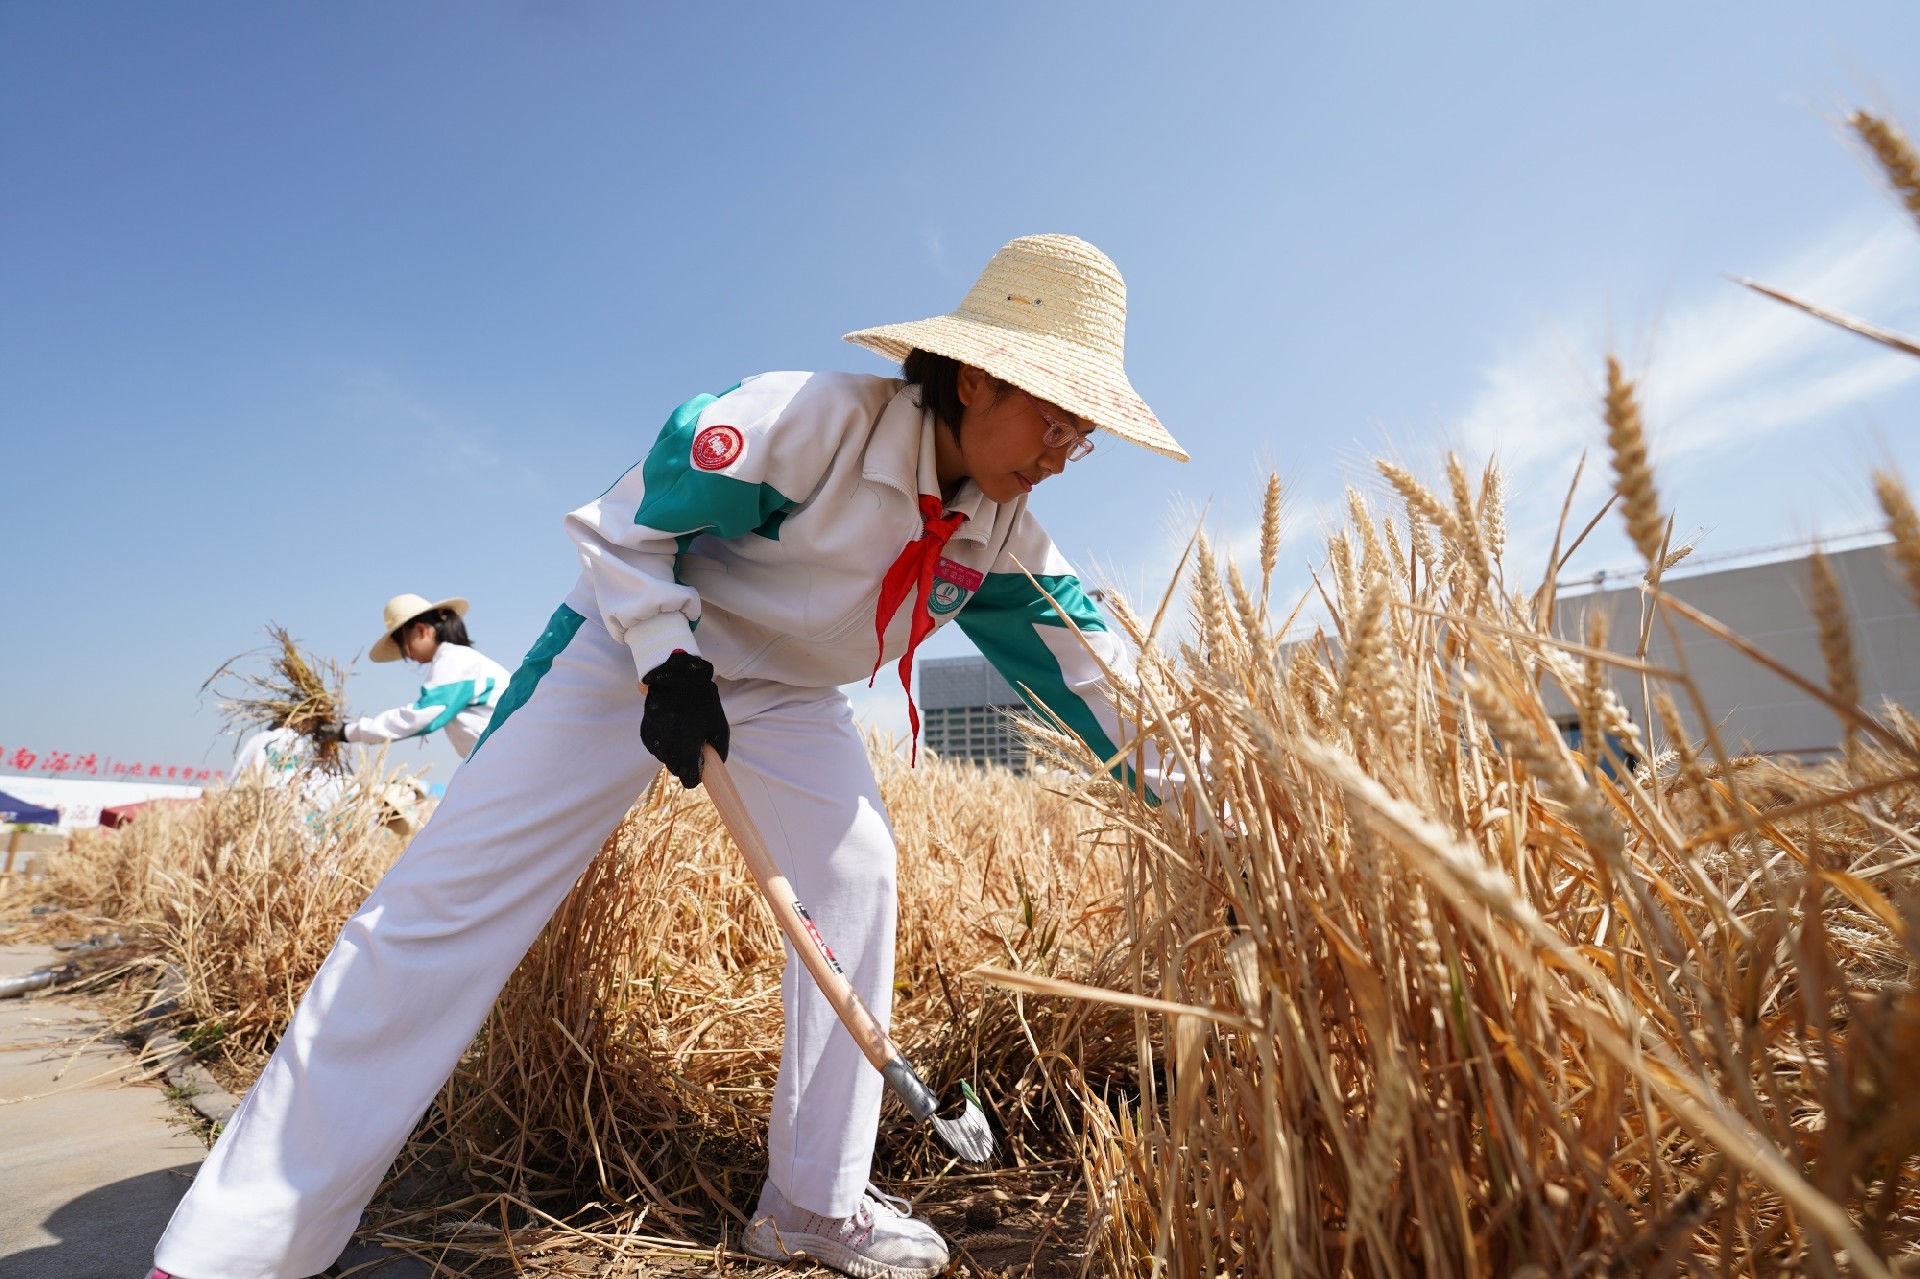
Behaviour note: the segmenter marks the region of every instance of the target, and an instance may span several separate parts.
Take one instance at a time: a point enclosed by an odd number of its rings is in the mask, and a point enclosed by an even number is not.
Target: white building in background
[[[1004,766],[1019,774],[1028,771],[1028,753],[1018,734],[1015,718],[1032,719],[1032,713],[1018,694],[982,656],[924,659],[918,665],[917,700],[922,716],[922,745],[940,757]]]
[[[1837,752],[1843,738],[1838,719],[1825,705],[1690,622],[1674,618],[1688,668],[1728,750],[1814,759]],[[1811,599],[1809,558],[1801,557],[1686,574],[1684,561],[1662,589],[1709,616],[1804,679],[1824,689],[1828,680]],[[1863,705],[1874,713],[1888,699],[1920,714],[1920,617],[1885,544],[1829,553],[1827,558],[1846,604]],[[1636,580],[1615,587],[1578,593],[1578,587],[1563,585],[1556,613],[1556,633],[1575,641],[1585,636],[1589,613],[1606,610],[1610,650],[1632,654],[1637,646],[1643,597]],[[1676,668],[1676,654],[1669,628],[1655,621],[1647,654],[1654,665]],[[1644,718],[1638,678],[1615,671],[1614,688],[1638,722]],[[1700,741],[1703,727],[1680,690],[1670,690],[1687,723],[1688,736]],[[1578,722],[1550,679],[1549,705],[1566,729]]]
[[[23,776],[0,776],[0,790],[33,804],[56,809],[61,817],[56,829],[64,835],[75,829],[99,825],[101,809],[157,800],[193,799],[201,795],[203,787],[135,781],[48,778]]]

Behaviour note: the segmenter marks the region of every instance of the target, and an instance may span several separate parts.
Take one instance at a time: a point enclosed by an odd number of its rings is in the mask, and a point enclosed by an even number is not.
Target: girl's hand
[[[702,747],[710,742],[724,761],[728,754],[729,728],[714,680],[711,662],[677,649],[668,659],[645,674],[641,689],[646,695],[640,734],[643,745],[689,789],[696,787],[701,779]]]

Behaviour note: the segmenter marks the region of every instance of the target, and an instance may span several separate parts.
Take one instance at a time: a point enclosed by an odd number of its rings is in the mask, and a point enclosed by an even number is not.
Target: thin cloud
[[[504,460],[499,452],[479,437],[443,421],[430,421],[428,428],[434,447],[430,469],[447,474],[470,476],[492,472],[501,466]]]
[[[932,223],[925,223],[920,230],[920,236],[923,247],[936,271],[943,279],[953,279],[954,273],[947,247],[944,233],[941,227]]]
[[[1740,483],[1742,472],[1778,471],[1784,455],[1800,455],[1815,443],[1801,438],[1857,424],[1862,413],[1920,382],[1920,363],[1874,346],[1724,281],[1716,281],[1671,308],[1643,342],[1648,355],[1633,374],[1639,379],[1656,465],[1684,462],[1688,474],[1714,473],[1723,492]],[[1512,544],[1523,549],[1548,539],[1578,454],[1591,451],[1581,501],[1598,500],[1607,474],[1599,416],[1601,341],[1579,343],[1569,333],[1605,333],[1605,320],[1596,313],[1567,319],[1520,345],[1488,368],[1453,437],[1470,465],[1496,455],[1510,482]],[[1850,313],[1885,316],[1920,291],[1920,239],[1905,220],[1883,216],[1849,219],[1782,260],[1753,266],[1753,276]],[[1684,504],[1708,515],[1717,495],[1708,493]],[[1800,519],[1824,514],[1802,509]]]
[[[438,403],[414,391],[388,371],[363,369],[347,373],[337,405],[338,414],[373,427],[381,436],[414,448],[425,445],[417,464],[422,474],[449,479],[478,490],[493,490],[505,483],[516,483],[528,491],[545,495],[546,485],[541,476],[523,461],[510,455],[495,442],[496,432],[472,423],[470,415],[456,407]]]
[[[1782,305],[1729,286],[1703,304],[1682,313],[1659,342],[1672,347],[1671,359],[1658,359],[1649,380],[1649,410],[1670,415],[1680,448],[1713,448],[1725,439],[1725,427],[1716,422],[1731,409],[1748,409],[1772,394],[1788,402],[1740,427],[1740,434],[1785,429],[1876,398],[1920,372],[1920,364],[1840,332]],[[1850,312],[1870,314],[1897,306],[1920,289],[1920,239],[1904,221],[1884,220],[1870,232],[1854,224],[1835,229],[1796,260],[1760,277],[1792,292]]]

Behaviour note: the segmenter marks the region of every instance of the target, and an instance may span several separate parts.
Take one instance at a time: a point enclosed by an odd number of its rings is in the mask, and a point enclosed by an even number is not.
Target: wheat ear
[[[1896,124],[1864,111],[1856,111],[1849,121],[1851,127],[1873,153],[1889,181],[1910,213],[1920,222],[1920,155]]]
[[[1507,535],[1506,512],[1506,486],[1503,474],[1490,463],[1484,473],[1480,503],[1484,538],[1492,561],[1497,566],[1503,558]]]
[[[1469,563],[1482,573],[1489,573],[1491,569],[1479,521],[1464,468],[1455,454],[1449,453],[1447,460],[1447,469],[1450,491],[1454,501],[1457,535]]]
[[[1260,547],[1260,564],[1262,572],[1262,585],[1261,602],[1263,609],[1270,597],[1272,577],[1277,560],[1281,532],[1282,484],[1277,474],[1269,474],[1263,504]]]
[[[1877,498],[1889,521],[1889,530],[1894,540],[1889,548],[1905,579],[1909,593],[1916,607],[1920,609],[1920,518],[1907,491],[1897,478],[1888,471],[1875,471],[1873,478]]]
[[[1642,580],[1648,585],[1653,585],[1657,577],[1663,577],[1666,572],[1685,559],[1695,550],[1694,543],[1687,543],[1668,552],[1660,562],[1657,571],[1651,564]]]
[[[1643,423],[1634,384],[1625,378],[1616,357],[1607,357],[1607,388],[1603,412],[1608,430],[1607,440],[1629,534],[1637,550],[1649,565],[1659,561],[1665,525],[1661,516],[1648,457]]]
[[[1445,536],[1458,538],[1453,514],[1435,494],[1403,468],[1383,460],[1376,460],[1376,467],[1401,498],[1408,510],[1411,522],[1418,522],[1423,519],[1440,530]]]
[[[1848,706],[1858,706],[1860,699],[1860,687],[1843,594],[1824,551],[1816,549],[1809,558],[1811,585],[1811,605],[1818,628],[1821,651],[1828,672],[1829,688],[1836,699]],[[1853,762],[1856,754],[1856,735],[1851,721],[1844,721],[1844,747],[1849,763]]]

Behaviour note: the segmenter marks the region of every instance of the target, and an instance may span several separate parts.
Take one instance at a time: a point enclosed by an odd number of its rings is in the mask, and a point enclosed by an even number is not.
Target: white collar
[[[910,385],[898,391],[877,420],[863,457],[863,477],[889,486],[909,496],[939,495],[935,433],[938,428],[934,414],[921,408],[916,400],[917,388]],[[952,500],[944,504],[945,511],[961,513],[966,518],[950,540],[985,544],[996,519],[998,504],[988,501],[972,479],[964,480]]]

